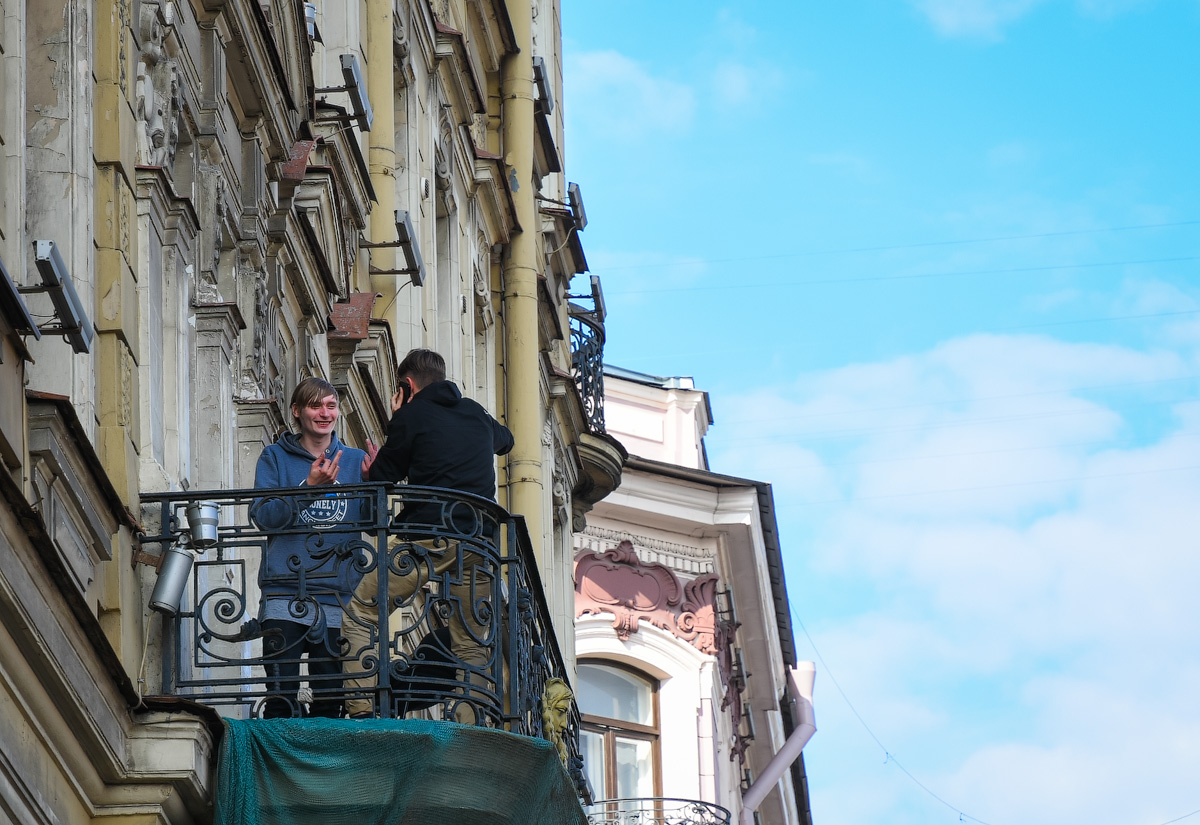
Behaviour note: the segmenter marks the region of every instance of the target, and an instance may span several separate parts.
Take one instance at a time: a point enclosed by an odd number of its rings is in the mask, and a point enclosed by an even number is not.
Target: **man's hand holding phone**
[[[393,394],[391,401],[391,409],[393,413],[400,409],[404,404],[410,401],[414,393],[414,389],[411,378],[406,377],[400,381],[398,391]]]

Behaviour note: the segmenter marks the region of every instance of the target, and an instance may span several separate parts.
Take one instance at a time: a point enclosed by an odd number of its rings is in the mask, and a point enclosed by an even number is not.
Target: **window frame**
[[[616,745],[618,737],[650,742],[651,751],[652,797],[662,797],[661,721],[659,700],[660,680],[643,671],[625,663],[603,658],[585,658],[578,661],[579,666],[589,665],[623,671],[642,681],[650,688],[652,717],[653,724],[649,725],[593,714],[580,712],[581,730],[601,735],[603,739],[604,762],[603,771],[606,788],[615,788],[617,776]],[[598,793],[600,789],[592,789]]]

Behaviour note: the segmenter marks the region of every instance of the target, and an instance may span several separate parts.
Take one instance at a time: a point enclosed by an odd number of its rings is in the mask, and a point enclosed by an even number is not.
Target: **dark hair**
[[[293,392],[291,397],[290,406],[299,407],[306,407],[332,395],[336,397],[338,393],[337,389],[327,380],[317,377],[309,377],[299,382]]]
[[[402,380],[407,377],[411,377],[416,385],[418,390],[423,389],[433,383],[445,380],[446,376],[446,365],[442,356],[433,350],[425,349],[412,349],[405,357],[399,366],[397,372],[398,379]]]

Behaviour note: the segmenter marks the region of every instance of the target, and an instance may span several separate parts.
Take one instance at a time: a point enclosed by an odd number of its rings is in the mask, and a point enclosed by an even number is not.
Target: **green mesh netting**
[[[357,720],[312,719],[228,720],[219,756],[214,825],[463,825],[513,823],[524,825],[587,825],[584,813],[553,746],[545,741],[489,729],[423,720]]]

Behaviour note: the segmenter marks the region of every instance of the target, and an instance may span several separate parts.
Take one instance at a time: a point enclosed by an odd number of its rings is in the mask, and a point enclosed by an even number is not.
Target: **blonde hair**
[[[332,384],[323,378],[315,377],[309,377],[299,382],[293,391],[290,403],[291,407],[308,407],[331,395],[338,397],[338,391]],[[293,414],[294,423],[298,423],[298,418]]]

